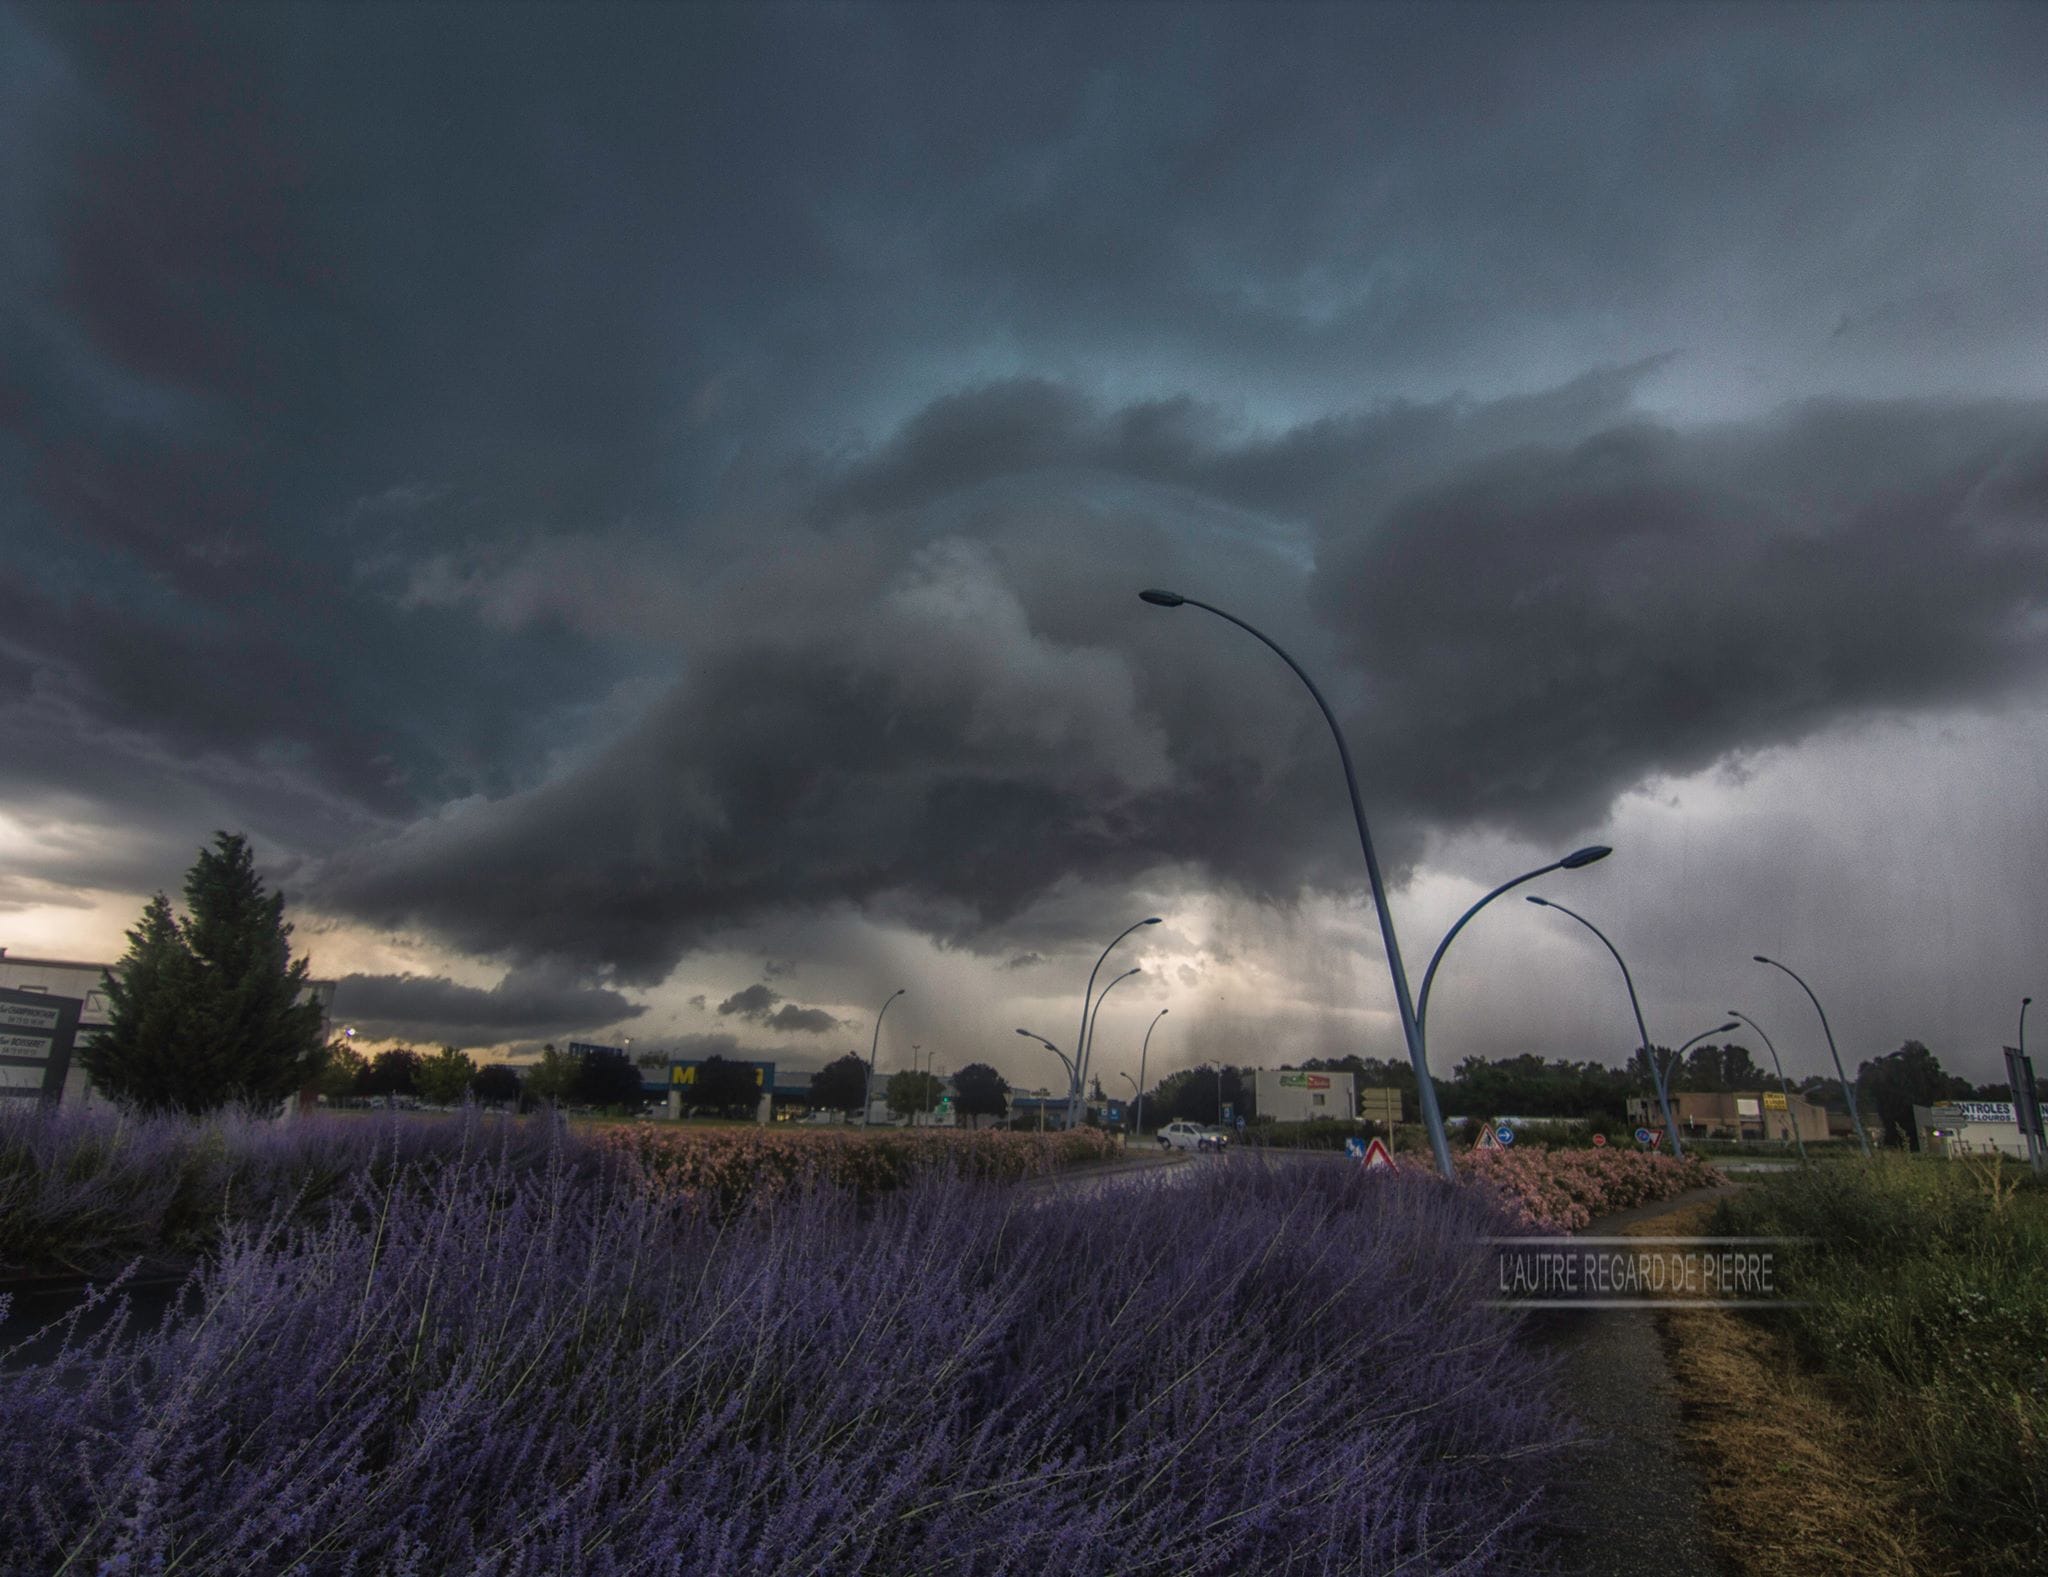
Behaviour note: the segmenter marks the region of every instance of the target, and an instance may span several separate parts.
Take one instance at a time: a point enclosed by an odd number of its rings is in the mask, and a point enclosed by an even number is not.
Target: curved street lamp
[[[1426,1017],[1434,975],[1450,943],[1470,920],[1487,904],[1519,885],[1557,870],[1576,870],[1608,857],[1613,851],[1609,846],[1587,846],[1545,866],[1525,873],[1495,888],[1469,907],[1443,937],[1429,963],[1416,1001],[1417,1026],[1426,1033]]]
[[[1102,1004],[1111,990],[1123,981],[1142,972],[1139,968],[1134,967],[1110,981],[1096,997],[1094,1006],[1090,1016],[1086,1042],[1081,1051],[1078,1061],[1077,1077],[1085,1085],[1092,1059],[1092,1042],[1098,1024]],[[1085,1088],[1082,1096],[1085,1102]]]
[[[1625,962],[1610,940],[1591,922],[1572,910],[1536,895],[1528,895],[1526,901],[1538,906],[1554,909],[1571,917],[1591,931],[1606,947],[1621,969],[1638,1029],[1643,1054],[1652,1071],[1653,1085],[1658,1096],[1667,1134],[1672,1142],[1673,1154],[1682,1158],[1684,1153],[1661,1078],[1657,1074],[1654,1051],[1644,1023],[1633,981]]]
[[[890,1004],[899,996],[906,994],[906,988],[898,988],[884,1003],[878,1012],[867,1070],[861,1127],[867,1126],[872,1105],[872,1084],[876,1052],[878,1048],[880,1026]]]
[[[1070,1087],[1070,1103],[1072,1092],[1078,1081],[1077,1065],[1059,1048],[1047,1039],[1025,1028],[1018,1027],[1015,1032],[1019,1035],[1032,1040],[1053,1052],[1069,1075]],[[1041,1102],[1041,1128],[1043,1123],[1043,1106]]]
[[[1088,1036],[1091,1000],[1094,994],[1094,983],[1102,963],[1115,946],[1137,929],[1161,923],[1160,917],[1151,917],[1135,923],[1119,933],[1102,952],[1090,974],[1084,996],[1080,1025],[1077,1037],[1077,1058],[1085,1057],[1085,1049]],[[1080,1094],[1079,1077],[1077,1072],[1069,1102],[1069,1128],[1077,1124],[1079,1115],[1076,1108]]]
[[[1769,1037],[1754,1020],[1736,1010],[1728,1010],[1731,1017],[1749,1026],[1765,1043],[1773,1059],[1782,1096],[1786,1101],[1787,1119],[1793,1133],[1802,1165],[1807,1164],[1807,1158],[1796,1115],[1790,1106],[1790,1093],[1782,1068],[1782,1064]]]
[[[1797,982],[1815,1007],[1820,1019],[1847,1103],[1850,1121],[1866,1159],[1871,1156],[1869,1141],[1861,1120],[1855,1087],[1845,1074],[1825,1013],[1811,989],[1799,975],[1780,962],[1764,955],[1753,955],[1753,961],[1776,967],[1787,974]]]
[[[1140,591],[1139,599],[1153,606],[1173,608],[1185,605],[1199,607],[1246,631],[1277,654],[1306,686],[1331,729],[1342,763],[1394,989],[1401,1025],[1417,1081],[1419,1104],[1441,1174],[1449,1181],[1455,1174],[1435,1090],[1428,1070],[1422,1037],[1410,994],[1379,864],[1371,841],[1350,752],[1339,723],[1318,687],[1294,658],[1269,637],[1245,621],[1210,604],[1157,588]]]
[[[1652,1065],[1653,1085],[1657,1090],[1661,1101],[1665,1100],[1671,1070],[1681,1068],[1686,1052],[1694,1045],[1712,1035],[1730,1033],[1738,1027],[1731,1021],[1692,1037],[1671,1054],[1668,1062],[1660,1067],[1653,1054],[1646,1054],[1646,1060]],[[1664,1106],[1668,1114],[1668,1100]]]
[[[1138,1080],[1138,1090],[1132,1132],[1136,1134],[1141,1133],[1142,1108],[1146,1061],[1151,1035],[1159,1020],[1168,1014],[1169,1009],[1163,1008],[1158,1011],[1146,1032],[1141,1048],[1141,1062]]]

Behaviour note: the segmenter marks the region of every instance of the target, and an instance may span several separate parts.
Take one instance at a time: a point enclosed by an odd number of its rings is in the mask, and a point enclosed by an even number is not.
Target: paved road
[[[1531,1334],[1562,1352],[1567,1393],[1577,1415],[1595,1438],[1578,1450],[1558,1514],[1567,1541],[1558,1570],[1566,1577],[1635,1577],[1643,1572],[1665,1577],[1725,1577],[1726,1571],[1707,1535],[1700,1480],[1678,1447],[1679,1405],[1655,1323],[1655,1311],[1618,1309],[1548,1311],[1532,1317]],[[1604,1217],[1587,1229],[1605,1234],[1732,1191],[1715,1187]]]

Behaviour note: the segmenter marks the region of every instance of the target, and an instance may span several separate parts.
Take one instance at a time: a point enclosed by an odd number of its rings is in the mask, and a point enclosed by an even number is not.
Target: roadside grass
[[[1879,1503],[1870,1514],[1891,1518],[1895,1530],[1922,1528],[1916,1569],[1995,1574],[2038,1572],[2048,1517],[2048,1193],[2004,1162],[1942,1161],[1880,1155],[1868,1166],[1819,1168],[1771,1176],[1716,1207],[1710,1223],[1715,1233],[1805,1238],[1780,1252],[1786,1293],[1808,1304],[1756,1316],[1850,1423],[1837,1449],[1864,1464],[1891,1464],[1904,1488],[1906,1513]]]
[[[1873,1446],[1871,1425],[1802,1364],[1778,1313],[1752,1318],[1721,1310],[1685,1310],[1662,1315],[1659,1331],[1680,1395],[1687,1449],[1702,1477],[1711,1535],[1721,1556],[1742,1577],[1939,1577],[1963,1568],[1937,1559],[1903,1474]],[[1717,1206],[1710,1201],[1625,1226],[1623,1236],[1688,1236],[1709,1233]]]

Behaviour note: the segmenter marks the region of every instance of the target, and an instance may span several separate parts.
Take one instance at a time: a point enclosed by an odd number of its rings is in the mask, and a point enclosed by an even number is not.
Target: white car
[[[1222,1150],[1228,1143],[1227,1135],[1204,1128],[1192,1122],[1178,1120],[1161,1127],[1156,1136],[1162,1149],[1196,1151]]]

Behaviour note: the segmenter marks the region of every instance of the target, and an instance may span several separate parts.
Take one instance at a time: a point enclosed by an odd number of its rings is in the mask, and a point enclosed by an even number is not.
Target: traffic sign
[[[1649,1145],[1654,1149],[1659,1146],[1664,1135],[1662,1131],[1652,1131],[1649,1136]]]
[[[1501,1146],[1512,1146],[1515,1141],[1515,1134],[1513,1128],[1503,1123],[1494,1130],[1494,1136]]]
[[[1348,1158],[1362,1161],[1366,1153],[1366,1145],[1364,1140],[1356,1137],[1346,1139],[1345,1150]]]
[[[1648,1145],[1653,1143],[1653,1134],[1647,1127],[1640,1127],[1635,1130],[1634,1137],[1639,1144]]]
[[[1490,1150],[1499,1148],[1494,1128],[1488,1127],[1483,1129],[1474,1149]]]
[[[1221,1120],[1225,1123],[1230,1123],[1233,1118],[1233,1106],[1230,1104],[1223,1104],[1221,1108]]]
[[[1605,1147],[1608,1141],[1606,1135],[1601,1133],[1595,1133],[1592,1137],[1592,1142],[1595,1147]]]
[[[1392,1169],[1394,1165],[1390,1153],[1382,1139],[1375,1136],[1366,1147],[1363,1170]]]

